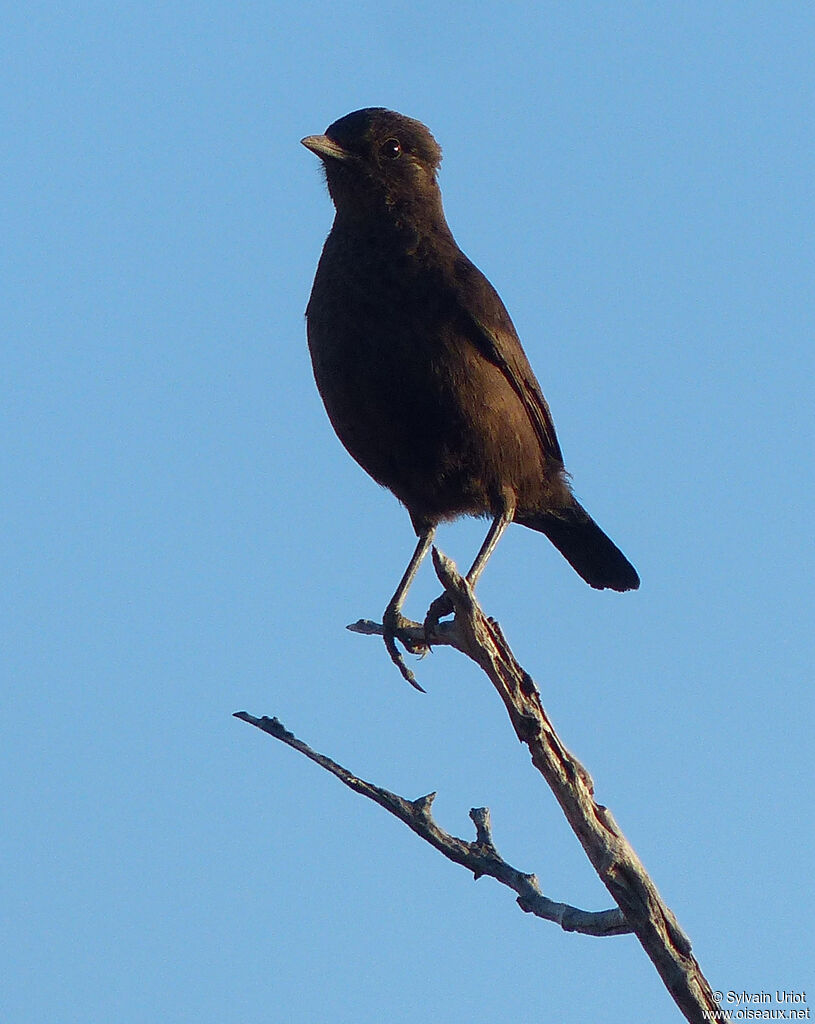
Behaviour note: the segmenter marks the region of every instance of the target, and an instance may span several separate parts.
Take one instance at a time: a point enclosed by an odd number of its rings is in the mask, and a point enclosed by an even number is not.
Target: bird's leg
[[[396,644],[396,633],[412,623],[402,615],[401,609],[409,589],[423,560],[427,554],[436,532],[436,526],[423,526],[419,532],[418,542],[409,563],[399,584],[383,615],[383,637],[387,651],[404,678],[417,689],[424,692],[422,688],[416,681],[414,674],[407,666]],[[412,653],[419,653],[425,648],[412,646],[406,643],[406,648]]]
[[[507,500],[501,512],[495,517],[479,550],[466,576],[468,583],[474,587],[502,535],[506,528],[513,519],[515,510],[515,500]],[[436,630],[442,617],[451,614],[454,610],[452,602],[449,596],[446,592],[432,602],[425,617],[424,624],[425,635]]]

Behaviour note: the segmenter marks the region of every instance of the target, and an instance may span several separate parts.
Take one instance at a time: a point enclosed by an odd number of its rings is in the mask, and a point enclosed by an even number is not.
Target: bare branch
[[[486,873],[517,891],[520,908],[560,924],[564,929],[604,935],[634,931],[678,1007],[691,1024],[704,1024],[718,1008],[713,992],[691,950],[691,944],[608,809],[595,801],[592,777],[560,740],[544,709],[535,682],[515,659],[497,622],[483,614],[466,579],[460,576],[452,562],[434,548],[433,559],[436,571],[455,608],[455,619],[426,635],[420,623],[409,623],[398,635],[409,647],[421,641],[452,646],[472,659],[483,669],[502,699],[519,740],[528,747],[533,764],[545,778],[591,862],[620,909],[594,914],[557,904],[541,895],[536,878],[507,866],[494,848],[487,809],[475,809],[470,813],[476,827],[476,841],[470,844],[439,829],[429,812],[434,794],[411,802],[360,779],[295,738],[275,719],[256,719],[242,712],[237,715],[304,753],[356,791],[379,803],[450,859],[472,870],[476,877]],[[381,625],[362,619],[348,629],[365,634],[382,633]]]
[[[332,774],[354,791],[369,798],[398,818],[446,857],[472,871],[476,879],[486,875],[494,878],[517,893],[517,902],[524,911],[558,924],[565,930],[596,936],[605,936],[630,933],[631,929],[619,909],[596,912],[589,912],[549,899],[541,893],[537,877],[520,871],[508,864],[499,854],[492,838],[489,809],[476,807],[469,812],[476,827],[476,840],[471,842],[455,837],[441,828],[434,820],[431,810],[435,792],[411,801],[355,776],[340,764],[314,750],[287,730],[277,718],[257,718],[245,712],[238,712],[233,716],[253,725],[297,750]]]
[[[591,862],[628,921],[686,1019],[695,1024],[711,1019],[707,1014],[718,1009],[713,992],[691,950],[691,944],[608,809],[594,800],[592,777],[561,741],[544,710],[536,684],[514,657],[496,620],[486,617],[474,598],[472,589],[448,558],[434,548],[433,559],[436,571],[456,610],[457,646],[483,669],[503,700],[518,739],[528,747],[532,761],[548,783]]]

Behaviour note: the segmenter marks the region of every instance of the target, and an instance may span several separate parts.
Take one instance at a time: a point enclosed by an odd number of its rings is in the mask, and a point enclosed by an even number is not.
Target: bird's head
[[[441,150],[430,132],[421,122],[383,108],[365,108],[349,114],[332,123],[324,134],[305,137],[301,143],[319,156],[324,165],[328,189],[338,213],[361,216],[386,214],[396,220],[436,215],[441,212],[441,199],[436,177],[441,159]]]

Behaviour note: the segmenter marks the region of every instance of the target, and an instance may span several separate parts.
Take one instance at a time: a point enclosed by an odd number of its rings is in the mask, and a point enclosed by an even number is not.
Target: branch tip
[[[435,791],[411,801],[411,805],[420,815],[429,816],[434,801],[437,795]]]
[[[475,826],[476,830],[476,840],[477,844],[488,848],[492,851],[496,851],[492,835],[490,808],[486,807],[470,809],[469,815]]]

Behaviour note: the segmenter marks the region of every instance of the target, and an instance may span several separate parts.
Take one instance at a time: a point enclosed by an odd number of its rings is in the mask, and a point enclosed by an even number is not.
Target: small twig
[[[450,646],[466,654],[464,639],[455,620],[441,622],[436,629],[426,634],[423,624],[410,620],[406,620],[408,624],[397,631],[397,637],[407,648],[424,645],[429,641],[432,646]],[[382,636],[385,632],[382,624],[370,619],[361,619],[346,626],[349,631],[364,635],[375,635]]]
[[[245,712],[237,712],[235,717],[255,726],[298,751],[338,778],[348,787],[382,806],[449,859],[472,871],[476,879],[486,875],[494,878],[517,893],[517,902],[524,911],[558,924],[565,930],[596,936],[606,936],[630,933],[631,929],[619,909],[596,912],[585,911],[563,903],[556,902],[543,895],[536,876],[522,872],[508,864],[498,853],[492,837],[489,810],[485,808],[471,809],[470,816],[476,826],[476,840],[471,842],[455,837],[441,828],[432,817],[432,804],[436,794],[432,793],[412,801],[357,777],[341,765],[313,749],[286,729],[277,718],[257,718]]]

